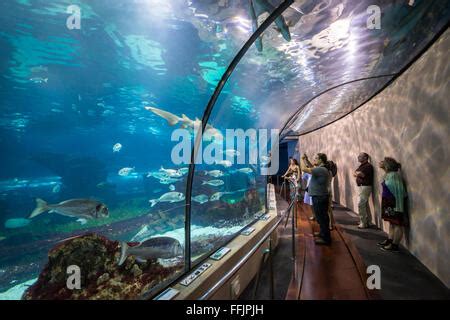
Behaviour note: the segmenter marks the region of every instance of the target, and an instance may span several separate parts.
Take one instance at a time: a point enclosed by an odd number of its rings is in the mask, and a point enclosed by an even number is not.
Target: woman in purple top
[[[384,251],[398,251],[398,247],[403,235],[403,227],[408,225],[406,206],[407,194],[405,186],[399,170],[401,166],[394,158],[385,157],[383,161],[380,162],[380,168],[386,172],[382,185],[382,219],[389,222],[389,238],[379,244]]]

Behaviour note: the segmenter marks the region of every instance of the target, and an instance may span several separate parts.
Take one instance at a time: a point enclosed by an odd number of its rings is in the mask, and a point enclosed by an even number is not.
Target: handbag
[[[402,214],[402,212],[395,211],[394,208],[390,207],[386,207],[384,211],[384,215],[385,217],[394,218],[399,218]]]
[[[396,202],[394,197],[389,197],[384,200],[384,217],[395,218],[399,218],[402,214],[402,212],[395,211]]]

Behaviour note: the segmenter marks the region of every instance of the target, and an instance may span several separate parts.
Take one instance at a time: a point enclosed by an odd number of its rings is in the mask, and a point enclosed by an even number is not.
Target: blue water
[[[101,1],[22,1],[2,1],[0,11],[14,13],[1,15],[0,45],[2,49],[0,87],[2,115],[0,119],[0,146],[3,151],[0,161],[0,257],[0,292],[36,277],[45,263],[48,250],[58,241],[74,234],[95,230],[114,240],[131,240],[145,225],[135,220],[153,213],[165,212],[165,219],[160,219],[144,237],[149,237],[176,230],[183,241],[185,202],[149,204],[149,200],[158,198],[169,191],[186,193],[186,172],[174,182],[165,184],[152,177],[147,177],[149,172],[158,173],[161,167],[178,170],[189,165],[173,165],[170,155],[175,143],[169,139],[174,128],[163,119],[143,108],[153,106],[180,116],[184,113],[191,119],[201,118],[209,98],[222,74],[244,38],[236,43],[223,41],[220,45],[200,39],[197,29],[189,22],[173,17],[160,2],[150,1],[140,3]],[[227,175],[221,178],[225,183],[221,186],[202,185],[192,195],[205,194],[209,199],[215,192],[224,192],[223,200],[193,203],[193,224],[197,227],[214,227],[217,233],[210,236],[227,238],[253,220],[253,215],[264,209],[264,176],[231,171],[247,166],[207,166],[206,170],[220,169]],[[11,219],[26,219],[35,207],[35,198],[41,198],[52,204],[75,198],[94,199],[107,204],[111,218],[92,221],[83,225],[71,218],[53,213],[44,213],[24,225],[11,226]],[[66,7],[77,3],[82,9],[81,30],[69,30],[66,26]],[[245,115],[235,122],[236,128],[247,128],[252,122]],[[199,170],[195,175],[196,185],[213,178]],[[117,172],[124,167],[135,168],[129,176],[120,176]],[[201,257],[221,244],[216,241],[214,245],[195,254]],[[188,11],[187,5],[173,1],[173,5]],[[113,152],[113,145],[119,142],[123,148],[118,152]]]
[[[0,293],[10,289],[17,293],[21,284],[37,277],[47,261],[47,253],[58,241],[89,231],[99,233],[113,240],[138,241],[165,234],[184,242],[184,228],[187,164],[175,165],[170,155],[176,142],[171,141],[171,133],[181,125],[169,126],[166,120],[144,107],[154,107],[180,117],[184,114],[191,120],[201,119],[210,98],[227,67],[253,32],[247,1],[159,0],[0,0],[0,151]],[[345,82],[398,72],[418,54],[449,21],[450,7],[445,1],[418,0],[411,4],[396,1],[380,4],[383,13],[382,30],[370,30],[366,28],[367,8],[373,1],[299,1],[282,14],[289,25],[291,41],[287,43],[273,25],[265,31],[260,52],[253,45],[235,70],[219,96],[208,123],[224,135],[226,129],[281,128],[287,123],[286,131],[306,132],[322,126],[353,110],[383,87],[392,76],[353,82],[323,95],[318,94]],[[225,243],[264,210],[265,177],[255,167],[248,165],[202,165],[195,166],[192,195],[203,201],[192,201],[192,261],[197,261]],[[81,223],[74,218],[48,212],[26,221],[36,205],[35,198],[41,198],[51,204],[75,198],[94,199],[109,207],[110,217]],[[73,13],[66,12],[70,5],[77,5],[81,11],[80,29],[68,29],[67,22]],[[169,192],[179,192],[181,200],[170,203],[155,201]],[[173,181],[161,180],[162,168],[178,171]],[[214,177],[205,173],[220,169],[224,176]],[[204,181],[223,180],[222,186],[207,185]],[[122,168],[134,169],[126,176],[118,175]],[[113,146],[119,142],[123,147],[114,153]],[[282,0],[269,0],[272,5],[279,5]],[[322,98],[305,105],[307,101],[318,96]]]

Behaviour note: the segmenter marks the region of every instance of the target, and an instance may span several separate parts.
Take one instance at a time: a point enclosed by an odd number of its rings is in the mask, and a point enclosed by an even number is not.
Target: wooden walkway
[[[379,299],[378,294],[366,288],[366,267],[354,246],[338,225],[332,232],[332,244],[328,246],[315,245],[313,232],[319,231],[318,224],[308,219],[312,214],[311,209],[308,205],[297,204],[296,237],[296,257],[295,270],[286,296],[286,300],[366,300]]]

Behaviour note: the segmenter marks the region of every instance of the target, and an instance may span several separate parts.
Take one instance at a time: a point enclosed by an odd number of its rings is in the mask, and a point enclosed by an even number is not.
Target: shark
[[[196,123],[196,121],[199,125],[201,121],[197,118],[194,120],[189,119],[184,113],[181,117],[180,117],[170,112],[160,109],[154,107],[146,106],[145,109],[152,112],[166,120],[170,126],[173,126],[179,123],[181,124],[181,127],[186,128],[192,127],[193,128]]]
[[[262,14],[266,12],[270,14],[276,9],[268,0],[251,0],[250,3],[249,13],[252,21],[252,28],[254,33],[258,27],[258,17]],[[291,39],[289,28],[283,16],[281,14],[275,21],[276,27],[277,25],[277,30],[281,33],[283,37],[286,41],[290,41]],[[260,53],[263,49],[262,41],[261,37],[257,37],[259,38],[255,41],[255,45]]]
[[[194,121],[184,114],[180,117],[170,112],[160,109],[154,107],[146,106],[145,109],[152,112],[157,115],[166,120],[170,126],[174,126],[180,123],[180,127],[184,129],[189,129],[193,130],[201,127],[201,120],[196,117]],[[223,137],[219,130],[215,128],[208,123],[205,128],[204,136],[205,140],[219,139],[223,139]]]

